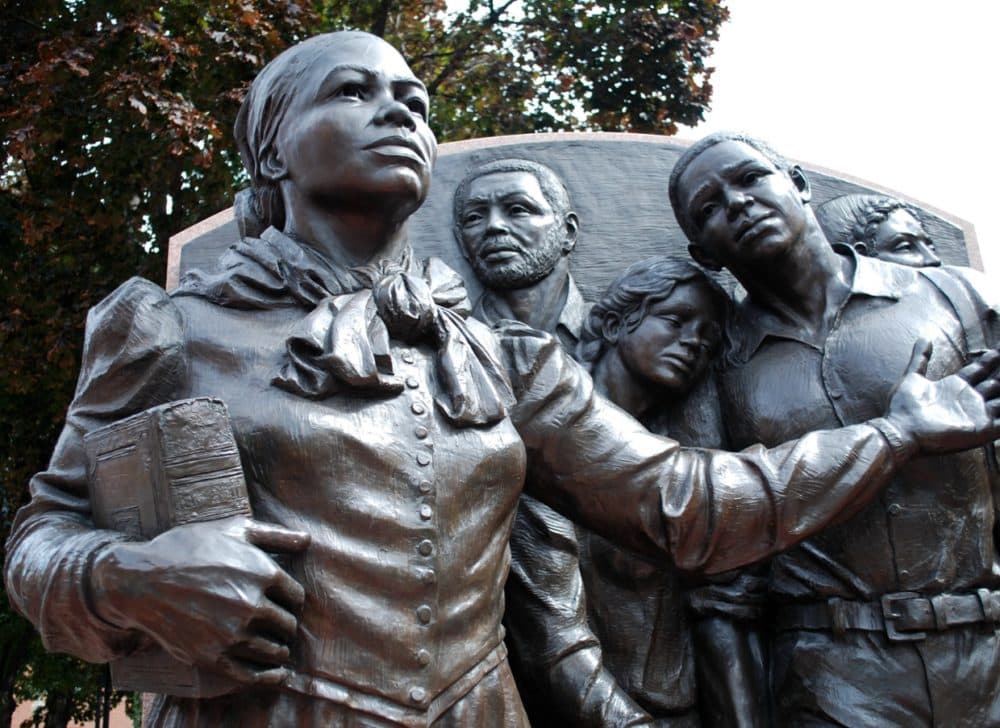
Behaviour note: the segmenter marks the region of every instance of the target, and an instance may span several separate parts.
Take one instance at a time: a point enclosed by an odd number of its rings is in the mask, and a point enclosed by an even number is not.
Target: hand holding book
[[[85,436],[91,504],[95,526],[120,532],[131,540],[110,545],[95,558],[90,574],[91,595],[98,615],[109,623],[138,632],[155,641],[110,664],[116,688],[194,697],[209,697],[233,691],[240,684],[272,684],[282,681],[305,593],[271,556],[300,553],[309,545],[310,535],[253,519],[239,452],[224,402],[203,397],[166,403],[93,431]]]
[[[180,662],[217,670],[243,684],[276,684],[284,680],[290,644],[297,630],[297,616],[305,598],[303,588],[280,567],[269,554],[299,553],[309,545],[309,535],[256,521],[246,516],[235,516],[220,520],[189,523],[169,529],[150,541],[116,543],[100,554],[93,565],[92,584],[95,606],[102,619],[122,627],[136,629],[152,637]]]

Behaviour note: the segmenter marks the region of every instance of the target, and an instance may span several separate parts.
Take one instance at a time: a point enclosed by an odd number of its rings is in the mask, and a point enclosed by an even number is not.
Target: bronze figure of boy
[[[672,172],[669,197],[695,258],[708,268],[727,268],[748,291],[734,317],[722,380],[724,414],[735,445],[774,444],[808,431],[863,421],[886,404],[918,338],[933,344],[928,370],[941,377],[962,368],[977,352],[1000,342],[1000,308],[995,294],[976,271],[960,268],[909,268],[858,255],[849,247],[833,249],[809,206],[810,186],[804,174],[757,138],[723,133],[705,138],[685,151]],[[915,459],[901,468],[881,497],[773,561],[769,588],[776,608],[772,676],[778,722],[793,725],[994,725],[1000,723],[1000,558],[995,537],[997,465],[992,446]]]
[[[493,332],[470,318],[460,279],[438,260],[419,261],[409,248],[405,222],[426,198],[437,145],[427,125],[428,93],[396,50],[374,35],[346,32],[314,37],[287,50],[259,73],[239,114],[236,133],[266,230],[231,247],[219,272],[189,276],[173,296],[148,281],[129,280],[90,312],[78,388],[49,468],[32,479],[32,501],[19,512],[7,545],[5,576],[11,602],[39,628],[47,647],[99,663],[130,652],[151,639],[182,661],[222,671],[248,689],[212,699],[156,697],[150,726],[520,726],[527,722],[506,661],[500,624],[510,528],[528,465],[545,473],[535,494],[620,544],[694,569],[723,570],[780,551],[869,501],[901,466],[922,451],[964,450],[1000,432],[995,353],[936,383],[912,372],[866,423],[815,433],[770,450],[754,448],[738,454],[687,449],[647,433],[632,418],[593,394],[591,381],[550,336],[513,322]],[[184,524],[143,543],[94,526],[86,493],[84,434],[162,402],[211,395],[227,403],[255,518]]]

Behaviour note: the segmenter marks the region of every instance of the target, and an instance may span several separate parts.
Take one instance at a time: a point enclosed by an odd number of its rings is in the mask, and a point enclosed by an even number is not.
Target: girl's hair
[[[611,284],[598,302],[593,306],[583,327],[577,352],[580,360],[592,368],[617,341],[620,331],[632,332],[642,322],[650,306],[669,297],[680,284],[691,283],[703,285],[709,292],[715,304],[720,326],[724,329],[731,300],[719,284],[709,277],[703,270],[686,260],[663,256],[658,256],[642,260],[631,265]],[[608,323],[616,320],[621,324],[613,329]]]

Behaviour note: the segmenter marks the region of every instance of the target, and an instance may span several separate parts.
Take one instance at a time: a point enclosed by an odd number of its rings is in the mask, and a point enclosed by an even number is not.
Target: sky
[[[765,139],[786,156],[872,181],[973,223],[985,268],[1000,288],[1000,202],[996,193],[1000,176],[1000,82],[1000,4],[989,0],[728,0],[731,17],[722,27],[711,63],[715,68],[712,107],[704,122],[693,129],[682,127],[678,137],[694,140],[716,130],[740,130]]]

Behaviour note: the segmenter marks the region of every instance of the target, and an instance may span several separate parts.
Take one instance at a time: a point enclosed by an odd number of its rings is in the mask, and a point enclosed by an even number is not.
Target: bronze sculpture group
[[[48,648],[104,662],[154,642],[183,662],[218,671],[243,687],[218,697],[157,696],[146,722],[154,726],[528,726],[503,637],[504,586],[514,551],[509,622],[518,659],[544,665],[548,687],[579,714],[565,725],[697,724],[692,705],[656,705],[657,674],[628,679],[639,643],[602,664],[600,633],[614,631],[614,596],[585,619],[585,582],[647,581],[660,600],[651,611],[677,623],[647,637],[647,663],[691,682],[691,661],[669,652],[689,640],[675,588],[682,571],[696,580],[776,555],[766,582],[780,628],[771,637],[775,721],[787,724],[979,725],[1000,722],[996,625],[1000,618],[993,490],[1000,407],[997,305],[971,271],[910,269],[832,248],[811,210],[806,177],[757,140],[733,135],[712,137],[690,148],[673,170],[669,196],[699,264],[729,270],[748,291],[729,321],[718,292],[699,271],[672,267],[664,289],[618,305],[640,270],[614,286],[581,326],[566,263],[580,227],[552,181],[529,164],[499,165],[471,178],[456,200],[456,232],[504,318],[490,326],[474,319],[460,277],[439,260],[418,260],[407,243],[406,222],[427,196],[436,151],[426,91],[394,48],[365,33],[337,33],[310,39],[284,52],[259,74],[239,114],[236,137],[255,192],[246,229],[262,231],[235,244],[215,271],[190,274],[171,295],[145,280],[130,280],[91,312],[78,389],[50,467],[32,480],[32,501],[19,513],[7,546],[6,577],[12,603],[38,626]],[[82,438],[102,426],[174,399],[217,397],[228,406],[254,515],[180,525],[145,543],[92,525]],[[741,452],[684,447],[643,427],[651,392],[668,411],[697,381],[716,352],[722,444]],[[592,376],[564,350],[574,344],[590,364]],[[532,562],[536,546],[558,558]]]

